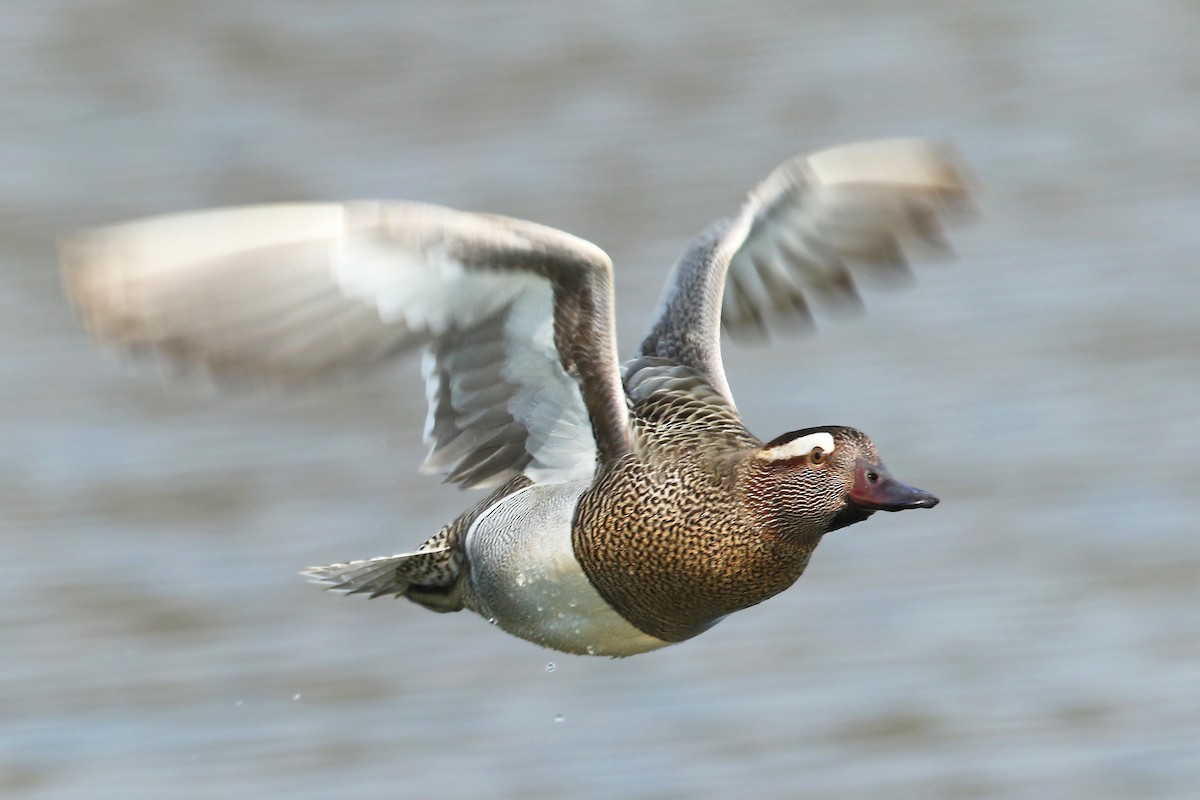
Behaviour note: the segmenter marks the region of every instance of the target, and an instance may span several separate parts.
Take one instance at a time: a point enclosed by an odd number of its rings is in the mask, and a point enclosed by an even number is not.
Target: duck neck
[[[821,498],[810,497],[802,484],[786,480],[786,473],[781,474],[776,465],[760,460],[751,454],[744,459],[739,471],[738,492],[747,515],[764,540],[770,542],[782,551],[803,559],[805,564],[828,528],[828,515],[820,512]]]

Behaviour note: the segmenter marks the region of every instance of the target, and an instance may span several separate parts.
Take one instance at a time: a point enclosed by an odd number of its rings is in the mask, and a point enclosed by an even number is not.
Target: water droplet
[[[565,721],[565,715],[560,713],[555,716],[554,721],[557,723],[561,723]]]
[[[292,700],[296,701],[300,700],[302,696],[301,693],[297,693],[293,695]]]
[[[555,662],[548,662],[545,668],[546,672],[554,672],[556,668]]]
[[[588,655],[596,655],[596,650],[593,645],[586,645],[586,651]]]

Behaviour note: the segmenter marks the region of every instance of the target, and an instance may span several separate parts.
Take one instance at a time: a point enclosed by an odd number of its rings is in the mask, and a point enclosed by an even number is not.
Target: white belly
[[[589,480],[555,484],[534,484],[506,497],[478,518],[465,537],[465,546],[470,573],[466,595],[467,606],[512,634],[551,648],[573,653],[625,657],[671,644],[643,632],[625,620],[601,597],[584,573],[575,556],[571,539],[571,524],[578,499],[590,484]]]

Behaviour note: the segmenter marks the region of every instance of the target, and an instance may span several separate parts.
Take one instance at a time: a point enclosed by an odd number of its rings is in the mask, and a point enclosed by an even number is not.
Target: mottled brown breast
[[[666,641],[683,641],[704,631],[727,614],[757,604],[792,585],[804,570],[815,544],[765,532],[743,500],[739,477],[746,457],[760,442],[745,430],[733,408],[694,389],[686,393],[647,393],[633,407],[640,451],[611,465],[579,502],[572,540],[577,558],[594,586],[619,613],[642,631]]]

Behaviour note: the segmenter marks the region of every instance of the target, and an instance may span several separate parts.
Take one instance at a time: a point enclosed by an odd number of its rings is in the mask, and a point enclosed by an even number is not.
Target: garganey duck
[[[429,406],[424,435],[430,449],[424,467],[466,487],[492,487],[491,493],[411,553],[311,568],[305,573],[317,582],[348,593],[402,596],[437,612],[472,610],[513,635],[568,653],[628,656],[690,639],[731,613],[762,602],[796,582],[823,535],[883,511],[933,507],[938,498],[893,479],[868,436],[847,426],[807,427],[764,443],[749,432],[737,411],[721,363],[720,329],[764,329],[771,320],[810,320],[808,298],[855,298],[849,264],[904,269],[903,245],[916,241],[942,246],[940,215],[968,203],[968,182],[950,147],[937,142],[905,139],[849,144],[787,161],[751,192],[738,213],[709,227],[690,244],[669,279],[654,322],[634,358],[620,365],[615,342],[611,261],[592,243],[527,221],[406,202],[278,205],[224,209],[153,218],[68,236],[59,243],[67,292],[84,322],[102,341],[126,352],[151,352],[222,381],[287,385],[374,365],[420,345]]]

